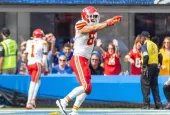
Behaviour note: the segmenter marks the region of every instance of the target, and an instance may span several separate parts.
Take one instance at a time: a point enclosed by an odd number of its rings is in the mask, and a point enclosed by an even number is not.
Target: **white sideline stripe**
[[[134,109],[130,110],[123,109],[121,110],[122,109],[114,110],[100,110],[96,109],[98,110],[78,110],[81,111],[94,112],[106,112],[106,111],[110,112],[114,111],[112,112],[117,111],[134,111],[132,112],[136,111],[140,111],[144,112],[144,111],[148,112],[148,111],[152,112],[161,111],[165,111],[170,112],[170,110],[132,110]],[[44,109],[40,110],[8,110],[10,109],[4,110],[0,110],[0,112],[3,111],[12,111],[17,112],[15,111],[22,112],[35,111],[39,112],[43,112],[44,111],[44,112],[51,111],[56,111],[60,109],[57,108],[56,110],[52,109],[53,110],[48,109],[50,110],[43,110]]]
[[[81,112],[127,112],[125,111],[130,112],[169,112],[170,114],[170,110],[127,110],[121,109],[123,110],[119,109],[121,110],[78,110]],[[54,111],[58,111],[60,109],[55,109],[57,110],[0,110],[0,112],[30,112],[28,111],[32,112],[34,111],[37,112],[46,112],[50,111],[50,112]],[[67,111],[69,111],[68,109]]]
[[[140,114],[145,115],[155,115],[159,114],[170,115],[170,110],[81,110],[78,112],[89,115],[92,113],[95,114],[114,114],[121,115],[119,114],[124,115],[131,115],[133,114],[138,115],[138,114],[142,115]],[[55,109],[57,110],[0,110],[0,114],[25,114],[29,115],[30,114],[34,114],[36,115],[37,113],[50,112],[48,113],[53,112],[59,111],[59,109]],[[71,111],[66,111],[69,112]]]

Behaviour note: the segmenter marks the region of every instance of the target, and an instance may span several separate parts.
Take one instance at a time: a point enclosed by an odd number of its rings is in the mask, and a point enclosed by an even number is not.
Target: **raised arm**
[[[97,41],[96,45],[99,50],[101,53],[104,58],[106,54],[105,52],[101,46],[102,44],[101,39],[97,39]]]
[[[109,19],[104,22],[96,24],[92,26],[89,26],[85,23],[83,23],[81,24],[85,26],[83,28],[79,30],[79,33],[83,34],[84,33],[88,33],[94,31],[98,31],[103,29],[109,26],[111,26],[115,24],[116,22],[120,22],[122,18],[122,16],[114,16],[113,18]]]
[[[115,38],[113,41],[113,43],[115,46],[115,53],[116,57],[120,57],[119,46],[118,47],[118,42]]]

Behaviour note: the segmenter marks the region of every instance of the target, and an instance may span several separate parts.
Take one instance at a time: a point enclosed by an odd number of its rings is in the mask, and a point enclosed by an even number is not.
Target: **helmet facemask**
[[[99,13],[97,12],[92,13],[94,14],[87,14],[86,17],[88,20],[89,26],[95,25],[95,24],[99,23],[100,17]]]

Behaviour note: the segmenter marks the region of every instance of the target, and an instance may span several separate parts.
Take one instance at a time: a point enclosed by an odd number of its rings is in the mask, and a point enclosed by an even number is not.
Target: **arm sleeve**
[[[143,67],[145,67],[149,64],[148,63],[149,58],[147,48],[147,44],[144,44],[142,47],[143,61]]]
[[[161,66],[162,64],[163,57],[161,53],[159,51],[158,57],[158,61]]]
[[[142,48],[142,52],[143,56],[148,55],[147,47],[147,43],[143,45]]]
[[[46,41],[44,41],[43,44],[43,53],[47,53],[48,51],[48,45]]]
[[[2,45],[0,45],[0,57],[4,57],[4,49]]]

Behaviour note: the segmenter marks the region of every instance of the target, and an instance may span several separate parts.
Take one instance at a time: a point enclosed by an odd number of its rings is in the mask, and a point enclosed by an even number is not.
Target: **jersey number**
[[[94,43],[95,37],[95,33],[97,32],[90,32],[89,34],[89,38],[87,42],[87,45],[93,45]]]
[[[32,45],[31,49],[32,47],[31,56],[32,57],[34,57],[34,45]]]
[[[141,66],[140,62],[140,58],[136,58],[135,66],[138,68],[142,67]]]

